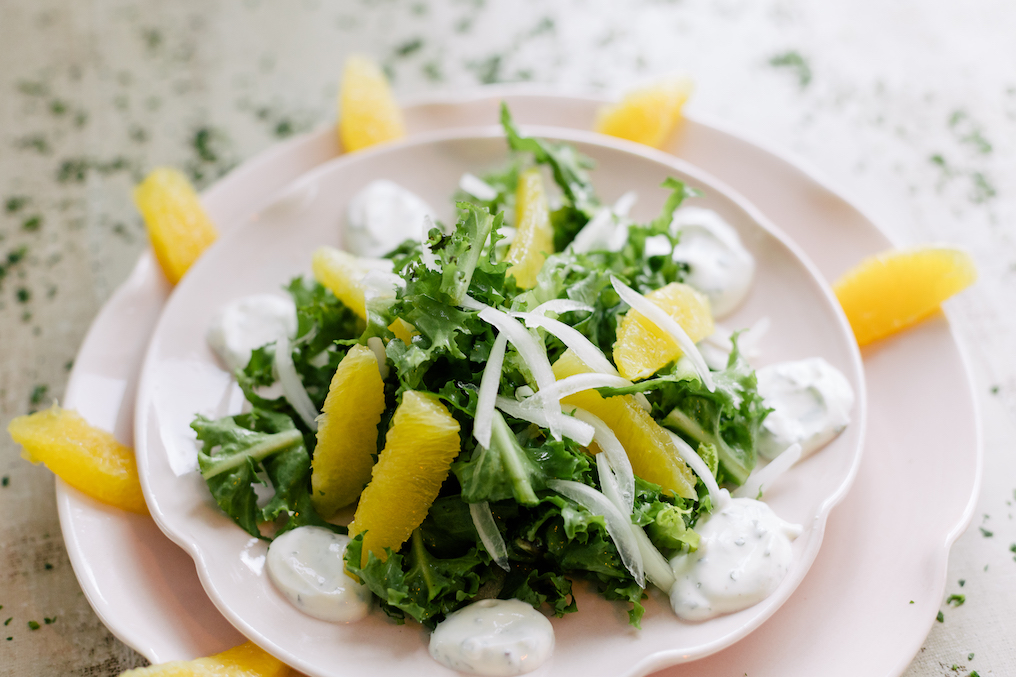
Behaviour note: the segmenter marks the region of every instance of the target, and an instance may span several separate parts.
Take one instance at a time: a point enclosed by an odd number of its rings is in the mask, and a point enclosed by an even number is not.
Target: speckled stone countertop
[[[941,241],[963,245],[977,259],[982,281],[948,306],[969,353],[985,438],[985,478],[974,522],[952,551],[946,595],[965,595],[965,604],[942,602],[942,615],[906,675],[1016,674],[1016,524],[1012,517],[1016,486],[1016,358],[1016,245],[1016,5],[998,0],[862,0],[813,3],[791,0],[522,1],[470,0],[213,1],[95,0],[0,0],[0,425],[60,398],[76,351],[92,318],[146,247],[146,234],[129,196],[132,185],[157,163],[181,167],[202,187],[277,140],[330,121],[341,63],[350,52],[365,52],[384,65],[399,96],[486,83],[527,80],[615,93],[637,80],[676,70],[692,74],[698,87],[688,108],[792,153],[866,212],[900,244]],[[0,438],[0,623],[0,674],[105,676],[146,662],[106,631],[80,591],[62,544],[50,472],[22,461],[15,444],[4,434]],[[858,647],[858,673],[864,671],[863,647]]]

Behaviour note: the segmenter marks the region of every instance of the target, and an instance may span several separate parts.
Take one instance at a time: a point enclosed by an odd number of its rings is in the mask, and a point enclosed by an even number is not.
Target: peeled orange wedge
[[[376,144],[405,136],[405,129],[401,110],[395,100],[386,77],[379,67],[372,60],[360,55],[353,55],[348,58],[345,64],[339,98],[339,109],[338,136],[343,149],[347,152],[359,150]]]
[[[603,108],[599,111],[595,126],[597,132],[633,141],[657,148],[661,147],[673,131],[681,117],[681,111],[692,90],[692,81],[685,77],[673,76],[646,87],[629,92],[620,102]]]
[[[620,374],[630,380],[639,380],[651,376],[660,369],[681,356],[682,351],[669,335],[636,310],[629,310],[619,324],[613,349],[613,358]],[[714,325],[708,298],[690,286],[680,283],[672,283],[645,295],[647,299],[663,309],[683,328],[694,343],[713,333]]]
[[[167,168],[156,168],[135,188],[134,195],[136,204],[144,220],[155,255],[168,280],[173,284],[178,283],[188,269],[217,238],[217,230],[205,212],[195,191],[186,177],[178,170]]]
[[[581,408],[600,418],[614,433],[624,448],[631,462],[633,471],[637,476],[661,486],[665,492],[686,498],[695,498],[696,478],[682,460],[665,430],[643,409],[632,396],[619,396],[604,398],[594,390],[587,390],[562,398],[562,404]],[[567,350],[553,365],[554,374],[558,380],[577,374],[591,371],[571,350]]]
[[[365,346],[353,345],[339,364],[332,379],[319,421],[316,444],[312,465],[312,504],[323,517],[331,517],[339,509],[355,501],[370,478],[374,462],[372,457],[377,451],[378,425],[385,407],[384,384],[381,378],[375,353]]]
[[[507,253],[506,260],[510,265],[506,275],[513,275],[521,289],[532,289],[536,284],[538,275],[549,253],[553,253],[553,233],[546,194],[539,169],[534,168],[525,171],[519,176],[515,207],[516,233]]]
[[[344,251],[332,247],[321,246],[312,254],[312,271],[316,280],[333,292],[335,296],[360,317],[366,320],[366,311],[364,289],[360,283],[370,268],[363,260]]]
[[[176,661],[153,666],[134,669],[121,673],[120,677],[288,677],[291,673],[288,666],[264,651],[250,641],[211,657],[197,659],[192,661]]]
[[[859,345],[863,346],[912,326],[937,311],[943,301],[971,285],[977,279],[977,271],[972,258],[968,253],[954,248],[941,246],[925,246],[912,249],[886,252],[866,259],[842,276],[834,285],[834,290],[852,328]]]
[[[74,411],[62,409],[55,405],[50,409],[15,418],[8,426],[8,431],[14,441],[23,446],[22,457],[33,463],[43,462],[48,468],[71,486],[99,501],[136,513],[148,514],[138,477],[133,450],[118,442],[112,434],[94,427]]]
[[[460,450],[459,424],[433,394],[405,391],[400,404],[394,413],[384,448],[373,468],[371,480],[361,495],[353,520],[349,527],[350,535],[365,533],[361,566],[366,566],[369,552],[383,560],[387,558],[385,547],[397,551],[423,521],[449,473],[452,462]]]

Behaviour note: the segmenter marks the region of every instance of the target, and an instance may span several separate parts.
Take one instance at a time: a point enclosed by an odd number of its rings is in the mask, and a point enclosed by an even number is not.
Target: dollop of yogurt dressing
[[[267,572],[272,583],[294,606],[307,615],[329,622],[348,622],[360,620],[369,610],[371,595],[369,588],[350,577],[344,570],[343,554],[350,540],[348,536],[340,535],[322,527],[302,526],[280,535],[269,546],[266,561]]]
[[[681,236],[673,251],[673,259],[689,265],[689,271],[685,282],[702,292],[709,298],[714,317],[720,318],[730,313],[742,302],[749,292],[755,269],[755,259],[744,247],[735,229],[714,211],[697,207],[682,207],[674,213],[671,230]]]
[[[700,621],[741,610],[760,602],[774,592],[789,571],[792,560],[791,541],[801,534],[803,528],[786,522],[777,516],[767,504],[750,498],[731,498],[724,489],[722,505],[703,522],[699,522],[696,529],[700,536],[699,548],[694,552],[680,555],[671,560],[676,580],[670,592],[671,605],[675,613],[684,620]]]
[[[535,670],[549,658],[554,648],[553,627],[548,619],[529,604],[516,599],[504,600],[489,599],[475,602],[451,614],[437,626],[430,638],[429,652],[434,659],[452,669],[472,674],[496,677],[524,674]]]
[[[433,209],[417,195],[389,180],[375,180],[367,185],[352,198],[348,207],[345,240],[348,250],[356,256],[377,258],[387,254],[406,239],[423,240],[427,234],[426,217],[435,218]]]
[[[281,337],[295,334],[297,325],[295,305],[291,298],[262,294],[240,298],[223,306],[213,320],[206,335],[208,343],[231,373],[246,366],[254,349],[275,341]]]
[[[759,452],[766,458],[772,459],[795,442],[801,444],[803,457],[822,447],[843,430],[850,423],[850,414],[854,401],[854,393],[848,380],[842,373],[823,359],[816,357],[807,359],[769,365],[756,371],[758,390],[767,406],[773,409],[764,421],[759,439]]]

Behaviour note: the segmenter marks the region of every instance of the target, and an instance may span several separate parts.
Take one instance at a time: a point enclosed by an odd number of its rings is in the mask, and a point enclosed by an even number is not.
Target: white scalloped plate
[[[136,405],[135,442],[139,473],[151,513],[164,532],[194,557],[202,584],[214,603],[240,632],[294,667],[316,677],[363,672],[380,675],[444,675],[453,673],[428,657],[426,635],[415,623],[397,627],[378,612],[357,624],[335,626],[297,612],[271,584],[263,568],[266,543],[250,537],[218,509],[196,469],[196,445],[189,424],[197,412],[213,418],[224,414],[236,388],[209,348],[204,336],[213,317],[225,303],[249,294],[276,292],[295,275],[308,274],[311,254],[320,244],[342,246],[341,226],[349,200],[367,183],[380,177],[396,181],[429,202],[446,223],[454,219],[451,198],[464,171],[478,173],[504,165],[509,155],[501,129],[438,131],[331,161],[295,181],[275,202],[214,243],[176,288],[157,323],[142,370]],[[859,351],[835,298],[799,250],[745,201],[696,168],[658,151],[586,132],[530,127],[528,133],[568,141],[597,164],[592,176],[599,194],[608,204],[630,189],[641,196],[631,216],[643,222],[657,215],[667,193],[658,186],[671,175],[705,191],[694,203],[715,210],[736,228],[758,264],[749,299],[725,322],[734,327],[748,327],[764,315],[772,320],[762,363],[820,355],[846,374],[858,396],[852,425],[824,450],[799,464],[766,498],[779,516],[806,527],[794,544],[794,562],[786,579],[770,598],[746,610],[699,623],[685,623],[675,618],[664,595],[651,594],[641,632],[628,627],[624,607],[583,591],[576,596],[581,612],[553,621],[556,637],[554,657],[534,674],[637,675],[652,669],[705,657],[741,639],[778,609],[802,580],[820,548],[829,511],[843,497],[858,467],[864,431],[865,395]]]
[[[963,354],[944,314],[863,353],[870,401],[866,453],[851,491],[828,521],[825,544],[799,591],[763,626],[732,647],[701,661],[665,670],[667,675],[782,677],[789,675],[853,676],[859,651],[864,653],[866,670],[890,676],[901,674],[919,648],[933,622],[944,589],[949,549],[970,521],[980,482],[981,454],[980,428]],[[58,508],[67,549],[79,582],[94,610],[115,635],[155,663],[210,655],[244,640],[204,595],[189,556],[165,537],[152,520],[105,507],[57,480]],[[803,247],[828,281],[861,258],[893,246],[871,221],[812,174],[778,152],[691,112],[665,149],[712,173],[740,192]],[[132,274],[103,307],[77,355],[64,402],[128,444],[133,438],[134,388],[140,363],[156,320],[170,290],[146,251]],[[491,123],[501,100],[508,101],[518,122],[589,129],[602,99],[533,85],[508,85],[434,94],[405,105],[409,133]],[[222,230],[263,206],[272,194],[299,175],[339,154],[333,129],[325,128],[271,147],[232,172],[201,196],[206,209]],[[924,381],[928,363],[936,365],[934,388]],[[904,537],[893,524],[908,524]],[[948,429],[933,423],[948,418]]]

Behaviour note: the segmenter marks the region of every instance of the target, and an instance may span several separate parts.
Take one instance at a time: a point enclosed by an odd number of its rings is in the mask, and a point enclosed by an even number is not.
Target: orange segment
[[[605,398],[594,390],[587,390],[563,398],[561,403],[581,408],[600,418],[615,434],[629,456],[634,473],[641,478],[659,485],[667,492],[686,498],[695,498],[696,478],[682,460],[666,432],[647,412],[643,410],[632,396],[620,396]],[[553,365],[555,377],[560,380],[568,376],[591,371],[571,350],[567,350]]]
[[[366,320],[366,314],[364,290],[360,282],[369,269],[358,257],[332,247],[322,246],[312,254],[312,271],[316,280],[333,292],[334,295],[360,317]]]
[[[348,152],[359,150],[376,144],[405,136],[405,129],[401,111],[395,100],[386,77],[379,67],[371,60],[361,55],[352,55],[346,60],[339,97],[339,112],[338,133],[340,142],[344,150]]]
[[[516,218],[516,233],[507,253],[506,260],[511,265],[506,274],[514,276],[519,287],[523,289],[530,289],[536,285],[537,277],[548,255],[553,252],[553,232],[551,224],[547,199],[540,171],[534,167],[522,173],[519,177],[516,198],[515,212]]]
[[[288,666],[250,642],[248,642],[211,657],[197,659],[192,661],[176,661],[153,666],[134,669],[121,673],[120,677],[288,677],[291,673]]]
[[[604,107],[598,112],[595,128],[597,132],[633,141],[657,148],[661,147],[673,131],[681,117],[681,110],[692,89],[691,80],[685,77],[670,77],[652,85],[629,92],[619,103]]]
[[[385,407],[384,384],[381,378],[375,353],[365,346],[353,345],[339,364],[330,384],[319,422],[316,445],[312,465],[312,503],[319,513],[327,518],[356,499],[369,479],[374,462],[372,456],[377,450],[378,425]]]
[[[942,302],[972,284],[978,278],[973,258],[965,252],[950,247],[926,246],[907,250],[886,252],[866,259],[842,276],[834,285],[834,290],[854,332],[858,344],[862,346],[905,329],[934,313]]]
[[[372,479],[361,495],[353,521],[349,526],[350,536],[365,532],[361,566],[366,566],[369,551],[382,560],[386,559],[385,548],[398,550],[425,518],[450,470],[450,466],[460,449],[459,424],[433,394],[406,391],[393,417],[384,448],[372,472]]]
[[[682,352],[672,338],[638,311],[629,310],[618,326],[616,341],[613,348],[613,358],[621,375],[631,380],[639,380],[651,376],[660,369],[681,356]],[[714,325],[708,298],[690,286],[680,283],[672,283],[645,295],[647,299],[663,309],[684,329],[694,343],[713,333]]]
[[[168,168],[156,168],[135,188],[134,195],[136,204],[145,222],[155,255],[168,280],[173,284],[177,283],[190,267],[217,238],[217,230],[205,212],[196,193],[187,178],[179,171]]]
[[[401,318],[396,318],[387,328],[394,333],[396,337],[402,340],[407,346],[411,344],[413,337],[420,333],[411,323],[407,322]]]
[[[42,463],[71,486],[99,501],[130,511],[143,514],[148,513],[139,481],[134,454],[130,448],[118,442],[112,434],[94,427],[74,411],[62,409],[55,405],[50,409],[15,418],[8,426],[8,431],[14,441],[23,446],[22,457],[33,463]]]

